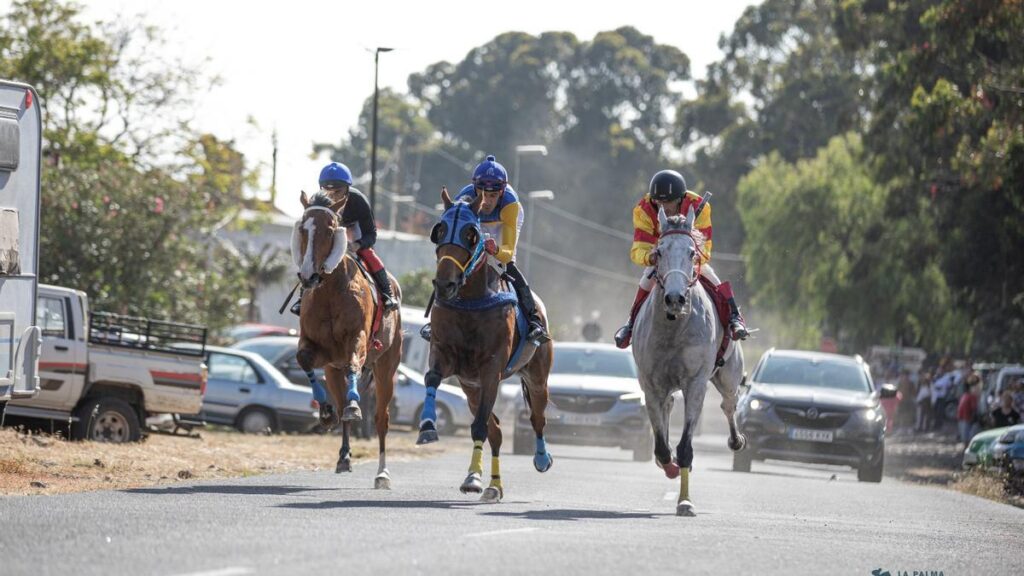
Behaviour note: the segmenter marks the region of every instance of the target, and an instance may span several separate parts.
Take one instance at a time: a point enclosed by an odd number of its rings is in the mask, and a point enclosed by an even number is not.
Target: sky
[[[187,62],[209,61],[205,67],[222,81],[210,90],[196,96],[195,127],[235,143],[250,163],[263,163],[261,185],[270,189],[271,132],[278,133],[277,206],[289,215],[299,215],[298,191],[316,189],[318,172],[326,160],[310,158],[314,141],[337,143],[355,125],[364,100],[372,94],[374,74],[373,51],[376,46],[395,49],[380,56],[379,84],[405,93],[407,76],[439,61],[459,62],[472,49],[509,30],[537,34],[548,31],[570,31],[582,40],[590,40],[598,32],[630,24],[662,44],[674,45],[690,56],[692,76],[702,77],[706,66],[719,58],[718,37],[730,31],[750,0],[718,0],[714,2],[634,0],[605,9],[577,2],[523,0],[510,2],[424,1],[379,1],[361,2],[297,0],[271,3],[183,0],[80,0],[87,20],[140,16],[163,30],[170,48]]]

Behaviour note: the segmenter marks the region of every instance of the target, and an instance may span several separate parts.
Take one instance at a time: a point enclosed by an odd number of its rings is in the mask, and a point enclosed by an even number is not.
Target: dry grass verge
[[[129,444],[112,444],[89,442],[70,442],[54,436],[31,434],[11,429],[0,429],[0,494],[55,494],[107,489],[119,489],[171,484],[185,480],[218,479],[303,470],[334,469],[341,436],[293,435],[258,436],[224,431],[203,431],[199,440],[180,436],[151,435],[144,442]],[[435,455],[442,452],[447,443],[416,447],[414,434],[394,432],[388,436],[388,461]],[[377,440],[352,441],[353,462],[377,458]]]

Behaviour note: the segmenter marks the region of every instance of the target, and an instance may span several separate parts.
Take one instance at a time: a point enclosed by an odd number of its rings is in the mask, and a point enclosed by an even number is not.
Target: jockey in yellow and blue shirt
[[[485,250],[502,264],[505,270],[505,275],[510,282],[524,311],[528,315],[530,325],[528,339],[541,344],[551,339],[540,319],[532,293],[524,277],[515,264],[519,236],[524,220],[525,213],[516,193],[508,183],[507,170],[492,156],[488,156],[474,170],[471,184],[464,187],[457,195],[455,201],[465,199],[472,201],[481,193],[483,197],[479,213],[482,231],[485,235]]]
[[[658,214],[659,206],[665,209],[667,217],[686,213],[691,208],[697,210],[702,200],[701,196],[687,189],[685,181],[681,174],[672,170],[662,170],[654,175],[649,185],[649,191],[633,209],[634,238],[630,253],[631,260],[637,265],[645,268],[627,323],[616,332],[615,340],[618,347],[625,348],[629,346],[636,315],[652,289],[655,281],[652,274],[658,258],[657,245],[660,236]],[[729,323],[733,339],[744,340],[750,335],[745,326],[736,303],[730,284],[719,279],[710,264],[712,249],[712,225],[710,204],[706,204],[696,218],[693,226],[704,236],[705,242],[699,257],[701,274],[713,284],[721,296],[728,301],[731,313]]]

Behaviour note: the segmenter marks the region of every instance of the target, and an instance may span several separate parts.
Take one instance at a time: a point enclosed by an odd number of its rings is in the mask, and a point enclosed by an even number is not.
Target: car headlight
[[[749,403],[749,408],[753,411],[763,411],[768,409],[771,405],[767,401],[756,398],[752,398]]]
[[[619,397],[619,401],[624,403],[639,404],[644,405],[644,396],[642,392],[625,393]]]
[[[867,422],[873,422],[879,419],[881,415],[881,411],[877,408],[868,408],[860,411],[861,417]]]

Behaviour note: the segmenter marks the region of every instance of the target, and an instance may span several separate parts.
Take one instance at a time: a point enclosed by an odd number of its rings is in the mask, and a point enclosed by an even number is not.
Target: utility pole
[[[272,208],[276,200],[276,179],[277,165],[278,143],[277,130],[276,132],[276,126],[272,133],[272,180],[270,190],[270,203]]]
[[[377,156],[377,141],[378,107],[379,92],[378,83],[378,74],[379,54],[382,52],[390,52],[392,48],[377,47],[374,53],[375,57],[374,64],[375,68],[372,119],[371,154],[371,162],[370,201],[371,211],[375,213],[376,201],[376,178]]]

